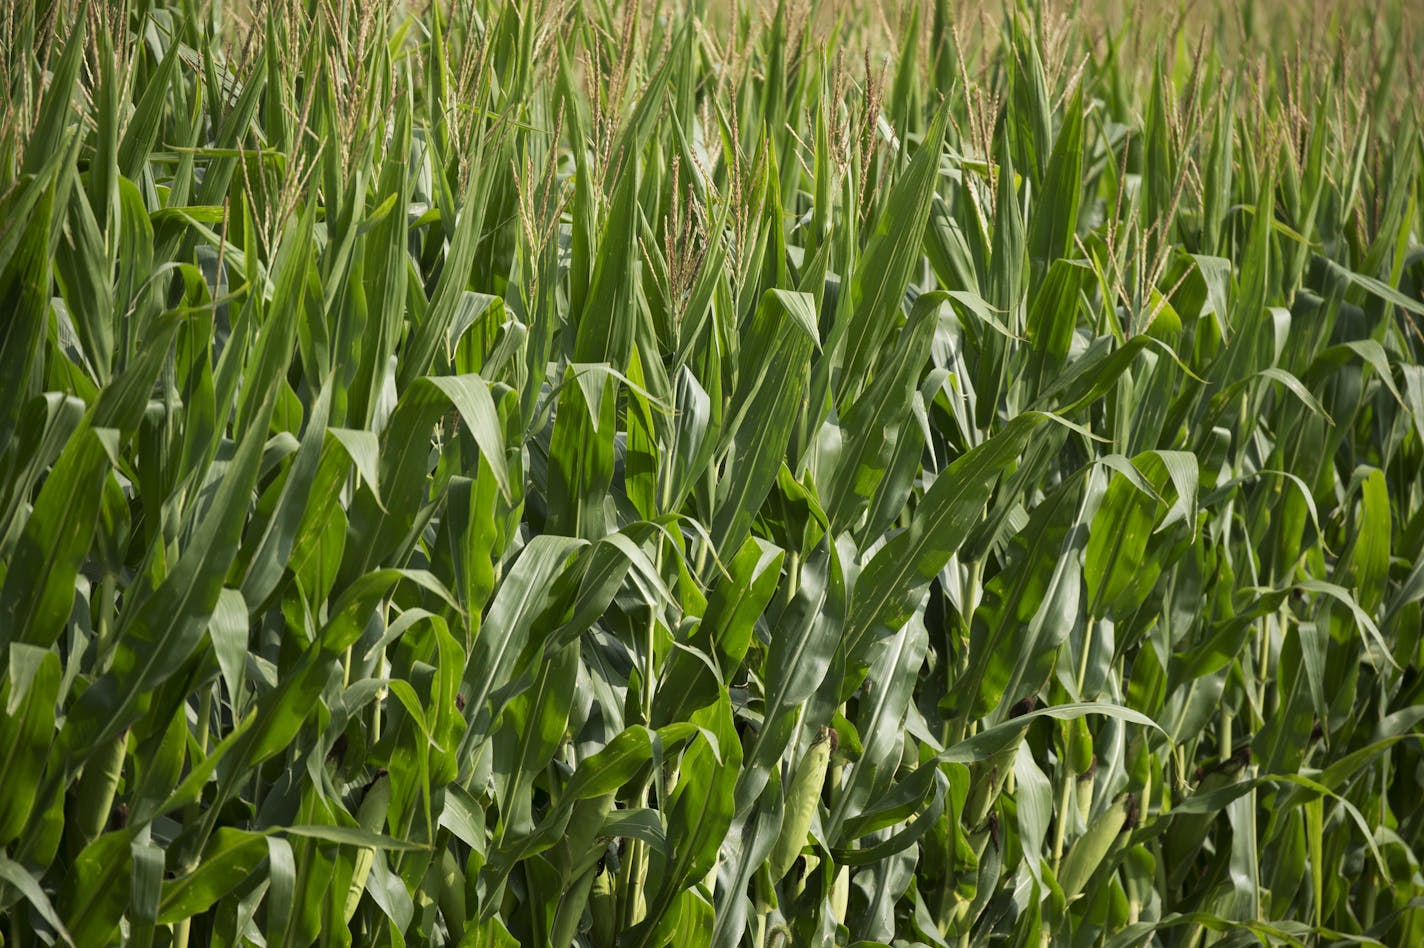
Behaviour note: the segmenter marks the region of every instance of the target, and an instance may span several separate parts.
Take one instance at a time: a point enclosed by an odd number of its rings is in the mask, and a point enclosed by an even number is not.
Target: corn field
[[[0,14],[5,102],[0,119],[0,946],[266,946],[991,946],[1424,945],[1424,338],[1424,34],[1409,4],[1201,3],[1186,11],[1008,0],[993,5],[591,0],[21,0]]]

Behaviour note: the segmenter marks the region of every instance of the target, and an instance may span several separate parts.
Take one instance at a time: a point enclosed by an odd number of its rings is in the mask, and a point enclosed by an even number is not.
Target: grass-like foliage
[[[1408,6],[1196,5],[1182,17],[1011,2],[990,12],[929,0],[873,10],[789,3],[320,0],[21,0],[2,13],[5,104],[0,123],[0,942],[7,946],[579,945],[606,946],[1424,944],[1424,641],[1424,144],[1415,107],[1424,53]]]

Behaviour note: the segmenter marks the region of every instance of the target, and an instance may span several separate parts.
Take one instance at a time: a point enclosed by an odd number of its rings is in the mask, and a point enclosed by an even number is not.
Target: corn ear
[[[617,885],[614,873],[605,866],[600,866],[594,878],[589,898],[589,911],[591,919],[590,939],[594,948],[613,948],[617,929],[616,921],[617,911]]]
[[[829,728],[822,728],[802,759],[788,788],[786,812],[780,833],[769,858],[770,877],[774,882],[783,879],[804,847],[817,808],[820,804],[822,792],[833,749],[832,732]]]
[[[849,900],[850,878],[850,867],[843,866],[838,869],[833,882],[830,899],[831,903],[832,916],[838,924],[845,924]]]
[[[1079,776],[1073,786],[1073,792],[1079,818],[1082,824],[1086,825],[1089,821],[1094,797],[1096,767],[1091,767]]]
[[[91,842],[101,834],[108,822],[115,794],[121,777],[126,754],[127,737],[126,733],[99,748],[86,763],[80,779],[76,799],[74,827],[81,847]]]
[[[1128,795],[1121,795],[1111,806],[1092,821],[1085,832],[1075,841],[1065,857],[1058,873],[1058,881],[1067,902],[1078,895],[1100,865],[1127,822],[1130,804]]]
[[[1068,759],[1072,773],[1082,775],[1092,766],[1094,758],[1094,750],[1092,736],[1085,717],[1078,717],[1068,723]]]

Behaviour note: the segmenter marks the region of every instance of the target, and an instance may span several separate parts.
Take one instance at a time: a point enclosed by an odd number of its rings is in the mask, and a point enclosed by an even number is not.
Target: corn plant
[[[1410,7],[1327,8],[1301,23],[1270,2],[1117,19],[1096,4],[1008,3],[988,14],[940,0],[881,10],[794,4],[347,0],[48,0],[5,12],[0,158],[0,944],[566,946],[1424,944],[1424,752],[1424,140],[1412,98],[1424,52]]]

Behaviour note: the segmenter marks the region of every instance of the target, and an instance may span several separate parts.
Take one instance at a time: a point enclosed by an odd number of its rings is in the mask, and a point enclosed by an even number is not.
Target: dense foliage
[[[343,0],[277,0],[237,9],[193,0],[14,4],[5,15],[0,173],[0,941],[7,945],[989,945],[1424,943],[1421,603],[1424,599],[1424,148],[1410,100],[1424,56],[1403,10],[1257,32],[1262,11],[1179,30],[1035,5],[962,15],[943,0],[875,14],[814,9],[479,0],[422,7]]]

